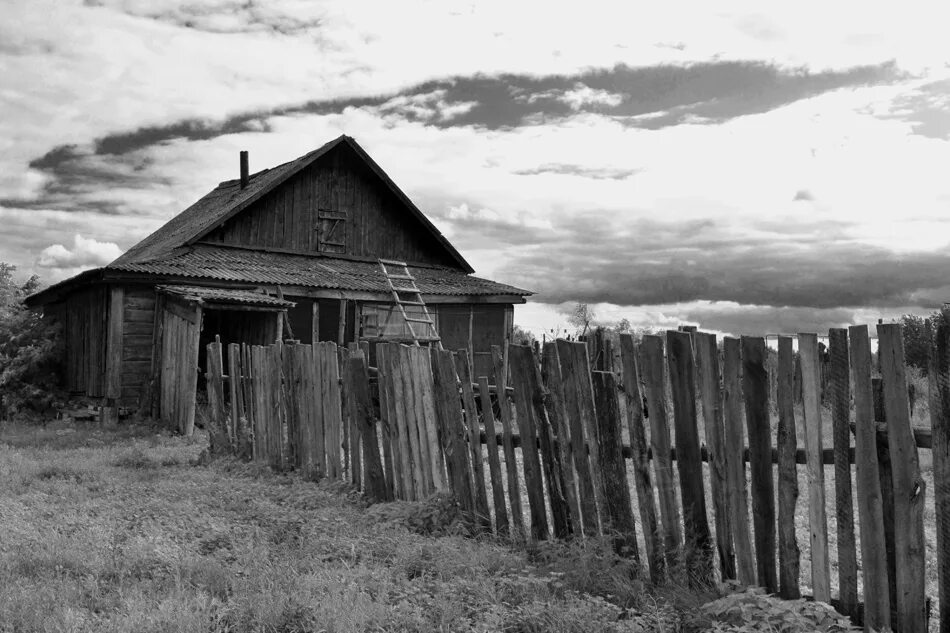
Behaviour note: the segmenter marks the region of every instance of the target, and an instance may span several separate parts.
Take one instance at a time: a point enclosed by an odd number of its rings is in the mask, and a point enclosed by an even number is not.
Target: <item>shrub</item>
[[[23,284],[18,284],[13,280],[14,266],[0,262],[0,395],[0,418],[8,417],[22,411],[46,412],[63,398],[60,390],[62,359],[64,350],[60,335],[60,327],[27,308],[23,303],[25,298],[39,288],[39,280],[35,275]]]

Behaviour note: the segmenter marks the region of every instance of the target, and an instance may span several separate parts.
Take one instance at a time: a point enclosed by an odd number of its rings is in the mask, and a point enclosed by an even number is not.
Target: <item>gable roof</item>
[[[424,226],[457,264],[468,273],[475,272],[471,266],[431,222],[352,137],[342,135],[319,148],[292,161],[252,174],[246,187],[242,189],[239,180],[224,181],[217,187],[134,246],[106,267],[111,268],[137,263],[142,263],[168,256],[175,249],[192,245],[224,222],[232,218],[281,184],[340,145],[348,145],[416,219]]]

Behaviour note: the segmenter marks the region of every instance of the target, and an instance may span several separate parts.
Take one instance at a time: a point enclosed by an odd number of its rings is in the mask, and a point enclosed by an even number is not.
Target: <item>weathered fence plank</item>
[[[514,399],[522,444],[523,466],[531,519],[531,535],[534,540],[546,540],[549,532],[545,507],[545,501],[540,462],[537,449],[536,416],[533,400],[540,395],[540,387],[536,379],[533,350],[529,346],[509,345],[509,361],[512,384],[515,390]]]
[[[703,583],[712,582],[712,546],[706,510],[702,463],[697,423],[695,377],[691,333],[671,330],[667,334],[667,356],[673,405],[675,442],[685,530],[685,551],[687,568],[690,572],[690,580],[695,579]]]
[[[933,434],[933,473],[935,502],[939,616],[941,633],[950,633],[950,312],[945,307],[937,322],[934,348],[930,357],[928,376],[930,396],[930,415]]]
[[[244,396],[245,392],[244,385],[246,378],[243,372],[241,361],[241,344],[231,343],[228,347],[228,373],[233,378],[229,381],[230,401],[231,405],[230,412],[235,436],[234,440],[235,454],[242,459],[248,459],[252,458],[251,433],[248,423]]]
[[[496,534],[501,536],[509,533],[509,527],[507,507],[497,440],[495,432],[495,424],[489,388],[488,377],[482,376],[478,378],[479,392],[482,407],[482,417],[486,435],[486,444],[489,466],[489,472],[492,488]]]
[[[729,456],[726,462],[727,498],[734,538],[737,566],[737,575],[740,582],[748,585],[755,583],[755,564],[749,527],[748,498],[745,468],[745,461],[742,457],[745,445],[742,407],[740,339],[725,336],[723,343],[723,389],[725,454]]]
[[[418,448],[413,450],[406,420],[405,407],[406,398],[399,355],[399,344],[389,344],[379,346],[385,348],[384,356],[386,364],[385,378],[389,386],[392,427],[394,428],[398,446],[394,446],[394,450],[398,455],[398,467],[394,469],[399,471],[401,500],[416,500],[421,493],[421,472],[416,462]]]
[[[776,524],[771,451],[771,431],[769,411],[769,381],[765,362],[766,348],[764,338],[742,336],[741,340],[742,352],[742,373],[749,444],[752,502],[757,578],[759,585],[774,593],[778,590],[776,567]]]
[[[876,431],[871,376],[871,354],[867,326],[853,326],[849,328],[851,374],[854,388],[856,489],[861,541],[864,607],[863,620],[868,630],[885,630],[891,627],[890,617],[891,609],[885,536],[884,531],[882,499],[878,469]]]
[[[466,433],[458,387],[458,378],[452,352],[433,348],[431,354],[436,411],[439,427],[442,449],[445,459],[451,489],[457,498],[464,513],[475,524],[476,507],[468,449],[465,443]]]
[[[362,446],[362,462],[365,466],[364,495],[372,501],[390,501],[391,497],[387,488],[383,469],[372,402],[369,391],[369,377],[364,355],[361,350],[350,354],[346,360],[344,375],[350,419],[354,421],[354,428],[358,428],[358,433]]]
[[[508,383],[507,348],[504,352],[497,346],[491,346],[491,354],[496,384],[498,391],[499,416],[503,426],[503,448],[507,478],[507,488],[511,514],[512,536],[524,537],[526,533],[521,502],[520,484],[513,442],[513,425],[511,413],[511,407],[505,387]]]
[[[224,397],[222,347],[219,338],[216,341],[208,344],[206,357],[207,373],[206,371],[209,418],[209,454],[217,456],[227,455],[233,452],[227,427],[227,412]]]
[[[670,457],[671,441],[666,406],[665,374],[664,369],[663,338],[653,335],[644,335],[641,345],[641,363],[643,380],[651,429],[650,438],[657,491],[664,536],[665,554],[668,565],[675,565],[677,553],[683,541],[680,523],[680,515],[675,492],[672,461]]]
[[[778,461],[778,535],[780,596],[786,599],[797,599],[801,597],[800,586],[800,554],[795,527],[796,505],[799,493],[796,460],[796,431],[794,410],[795,364],[792,337],[780,336],[778,340],[777,403],[778,415],[777,441]]]
[[[581,395],[579,391],[577,374],[584,370],[575,363],[582,353],[586,356],[586,346],[582,343],[574,343],[561,339],[555,341],[559,361],[562,390],[567,419],[565,428],[569,435],[569,442],[572,455],[578,488],[578,502],[583,523],[583,533],[588,536],[596,536],[599,531],[599,518],[594,487],[594,476],[586,447],[588,442],[582,417],[587,414],[581,402]]]
[[[834,328],[829,331],[829,352],[830,356],[829,379],[833,420],[833,441],[835,460],[835,487],[839,590],[839,610],[856,621],[858,617],[857,560],[854,526],[854,511],[852,495],[850,448],[850,410],[851,404],[848,338],[846,329]]]
[[[724,448],[724,434],[720,367],[716,335],[696,332],[692,334],[695,352],[696,372],[698,378],[706,441],[709,457],[710,486],[713,504],[716,535],[716,543],[720,564],[720,572],[723,579],[736,579],[735,556],[731,523],[726,500],[726,456]]]
[[[574,465],[574,460],[567,420],[568,416],[564,399],[564,391],[556,342],[551,341],[544,344],[542,352],[542,380],[548,394],[545,405],[549,418],[556,434],[559,453],[559,466],[563,481],[563,490],[569,511],[569,533],[581,535],[583,528],[580,502],[578,496]]]
[[[631,457],[639,510],[651,580],[658,585],[663,578],[664,568],[663,548],[661,542],[662,536],[658,530],[657,512],[648,460],[648,447],[645,433],[643,405],[635,344],[632,335],[624,333],[620,335],[620,347],[623,376],[622,380],[631,450]]]
[[[396,431],[390,374],[388,359],[388,346],[384,344],[377,344],[376,348],[377,368],[377,380],[380,410],[380,432],[382,441],[383,457],[383,464],[387,485],[387,494],[394,499],[403,499],[402,476]]]
[[[570,512],[564,491],[564,478],[562,473],[559,455],[554,446],[553,429],[547,415],[547,410],[544,400],[542,386],[543,382],[536,353],[533,365],[538,392],[533,402],[536,418],[536,431],[538,436],[541,461],[548,492],[548,500],[551,513],[553,535],[557,538],[567,538],[571,535],[570,520]]]
[[[903,633],[926,631],[926,599],[925,595],[923,515],[925,494],[925,485],[919,470],[917,451],[910,424],[901,326],[897,324],[878,324],[879,349],[893,481],[895,530],[897,602],[896,607],[898,622],[892,622]]]
[[[337,348],[336,344],[331,342],[326,342],[318,344],[318,349],[322,356],[321,368],[323,372],[321,384],[321,401],[323,405],[324,425],[326,432],[327,468],[327,476],[332,479],[339,479],[342,475],[341,451],[342,447],[342,421],[341,400],[339,386],[340,381]]]
[[[801,362],[802,377],[803,411],[809,492],[809,514],[812,578],[812,584],[815,600],[829,602],[831,598],[830,587],[830,568],[828,548],[823,464],[822,459],[822,440],[823,426],[821,414],[819,353],[817,335],[809,333],[799,334],[799,350]]]
[[[897,590],[894,503],[893,481],[890,454],[887,432],[883,390],[883,379],[879,378],[872,378],[872,392],[874,415],[876,430],[877,460],[883,512],[883,521],[887,564],[892,626],[897,602]],[[880,354],[878,354],[878,370],[880,370]]]
[[[592,379],[597,406],[598,437],[602,469],[605,483],[605,504],[610,518],[609,529],[603,531],[613,535],[615,550],[622,556],[630,556],[639,560],[635,523],[622,450],[621,425],[616,378],[613,373],[602,371],[594,371]]]
[[[482,529],[491,532],[491,517],[487,495],[484,461],[484,456],[481,449],[479,419],[472,385],[471,366],[467,350],[459,349],[456,353],[456,368],[461,385],[462,400],[463,404],[473,473],[476,504]]]
[[[427,348],[419,346],[409,347],[413,362],[416,384],[419,390],[418,399],[422,407],[421,411],[425,440],[429,450],[430,469],[433,485],[436,491],[443,491],[447,490],[447,485],[438,435],[438,425],[432,376],[431,355]]]

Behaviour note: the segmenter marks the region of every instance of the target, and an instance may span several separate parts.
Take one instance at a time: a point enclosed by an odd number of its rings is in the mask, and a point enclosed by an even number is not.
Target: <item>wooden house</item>
[[[27,303],[62,322],[66,344],[66,387],[72,392],[126,407],[139,408],[168,420],[193,415],[193,406],[175,399],[175,393],[194,393],[206,343],[218,335],[224,343],[266,344],[290,337],[303,343],[328,340],[343,344],[356,341],[407,340],[409,334],[378,259],[406,261],[446,349],[470,349],[476,375],[490,374],[490,346],[503,344],[512,330],[513,304],[524,303],[528,291],[472,276],[473,269],[354,139],[343,135],[316,150],[287,163],[252,174],[248,173],[246,152],[241,153],[240,178],[224,182],[107,266],[84,272],[31,296]]]

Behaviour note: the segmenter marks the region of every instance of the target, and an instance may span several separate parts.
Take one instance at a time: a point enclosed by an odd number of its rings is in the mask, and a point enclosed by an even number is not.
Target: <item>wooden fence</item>
[[[228,346],[228,376],[224,376],[220,342],[209,345],[207,370],[212,449],[265,461],[277,468],[298,468],[313,478],[347,478],[374,500],[414,500],[447,490],[482,529],[518,539],[609,537],[621,554],[638,558],[657,584],[675,572],[700,585],[721,577],[759,586],[787,598],[798,598],[806,584],[816,600],[829,602],[872,629],[926,631],[925,557],[937,558],[941,599],[946,596],[950,557],[943,545],[950,528],[950,325],[938,327],[930,374],[932,431],[911,428],[900,325],[878,324],[880,378],[875,378],[867,326],[831,330],[828,361],[821,358],[816,334],[797,336],[800,377],[797,381],[793,337],[779,337],[776,372],[770,377],[767,344],[761,337],[722,338],[699,332],[668,331],[665,336],[621,337],[618,371],[593,371],[586,344],[561,340],[545,344],[540,356],[529,346],[493,348],[493,376],[472,376],[467,353],[379,343],[376,369],[367,366],[365,349],[338,350],[331,342],[312,345]],[[933,447],[938,552],[925,552],[923,522],[925,487],[918,463],[917,446]],[[832,595],[825,475],[834,472],[837,594]],[[809,543],[799,543],[795,531],[796,503],[808,507]],[[940,599],[941,630],[950,630],[949,600]],[[802,551],[810,558],[810,578],[800,578]],[[799,463],[807,475],[807,490],[799,491]],[[831,447],[823,445],[830,424]]]

